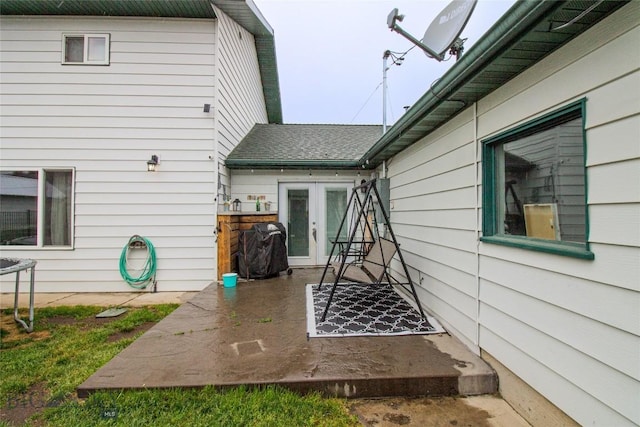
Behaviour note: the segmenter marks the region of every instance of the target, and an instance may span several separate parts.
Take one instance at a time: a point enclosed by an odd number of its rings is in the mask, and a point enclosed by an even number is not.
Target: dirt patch
[[[2,312],[0,316],[0,327],[2,330],[2,336],[0,340],[0,348],[10,348],[19,345],[23,342],[25,343],[42,340],[47,338],[50,336],[50,332],[46,330],[28,333],[13,319],[13,311],[9,314]]]
[[[44,329],[28,333],[13,320],[13,313],[9,314],[3,312],[0,318],[0,327],[2,331],[2,337],[0,341],[0,348],[13,348],[49,338],[51,335],[50,330],[57,326],[73,325],[83,330],[89,330],[102,326],[118,319],[118,317],[106,318],[98,318],[91,316],[80,319],[70,316],[54,316],[46,318],[40,320],[40,326]],[[27,391],[0,403],[0,420],[14,426],[23,425],[27,419],[41,412],[48,407],[58,406],[64,402],[49,399],[50,395],[44,382],[31,386]],[[131,330],[122,332],[115,332],[108,337],[107,342],[115,342],[122,339],[131,338],[146,331],[154,326],[157,322],[146,322]]]
[[[49,407],[59,406],[62,403],[60,401],[50,400],[50,396],[43,382],[34,385],[25,392],[19,396],[9,399],[0,406],[0,420],[15,426],[23,425],[27,419]]]
[[[490,427],[488,419],[492,417],[487,411],[467,405],[464,398],[442,397],[440,398],[402,398],[380,399],[364,399],[356,400],[350,407],[351,413],[357,416],[361,424],[367,427],[394,427],[399,426],[416,427],[420,426],[445,427],[472,427]]]
[[[131,338],[135,336],[140,333],[144,333],[145,332],[155,325],[155,322],[145,322],[132,330],[124,332],[117,332],[112,334],[108,337],[107,342],[115,342],[127,338]]]
[[[78,319],[74,317],[68,316],[52,316],[42,320],[45,325],[54,326],[74,325],[79,327],[82,330],[86,330],[101,326],[109,323],[119,318],[117,317],[101,318],[97,318],[94,316],[89,316],[84,318]]]

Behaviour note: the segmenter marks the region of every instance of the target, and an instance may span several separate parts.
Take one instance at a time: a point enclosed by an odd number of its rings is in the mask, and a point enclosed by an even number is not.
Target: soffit
[[[361,164],[377,165],[395,155],[429,134],[478,100],[484,97],[594,25],[629,1],[606,1],[597,3],[590,1],[567,1],[558,2],[518,2],[437,82],[388,131],[361,159]],[[510,13],[519,15],[517,20],[510,20]],[[533,9],[544,7],[542,11]],[[541,15],[532,18],[537,13]],[[439,85],[444,80],[446,84]]]

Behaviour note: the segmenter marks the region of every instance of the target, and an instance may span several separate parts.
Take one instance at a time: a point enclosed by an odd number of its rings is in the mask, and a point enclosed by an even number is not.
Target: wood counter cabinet
[[[225,212],[217,214],[217,228],[218,238],[217,242],[218,246],[217,253],[217,270],[218,280],[222,280],[222,274],[232,272],[237,272],[238,237],[240,232],[251,229],[254,224],[270,222],[278,222],[278,215],[274,212],[251,213],[247,212]]]

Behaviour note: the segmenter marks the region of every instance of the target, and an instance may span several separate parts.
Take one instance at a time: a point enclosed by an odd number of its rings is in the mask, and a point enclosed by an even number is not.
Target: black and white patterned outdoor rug
[[[434,318],[427,316],[426,320],[421,317],[418,311],[399,295],[393,286],[388,285],[338,284],[325,321],[321,321],[333,284],[325,283],[319,290],[317,284],[306,284],[307,308],[307,332],[309,337],[383,336],[394,335],[435,334],[446,332]]]

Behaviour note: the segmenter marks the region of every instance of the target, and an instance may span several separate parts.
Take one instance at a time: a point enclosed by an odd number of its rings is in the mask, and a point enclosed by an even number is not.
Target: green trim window
[[[483,141],[483,241],[534,250],[587,259],[595,258],[588,245],[588,212],[586,200],[585,131],[585,99]]]

